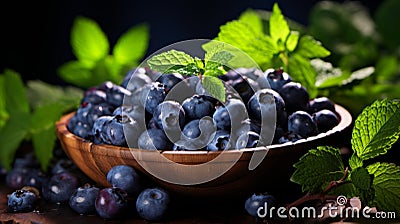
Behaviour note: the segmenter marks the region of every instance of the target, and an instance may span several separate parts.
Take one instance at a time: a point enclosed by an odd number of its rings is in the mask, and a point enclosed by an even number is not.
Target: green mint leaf
[[[350,84],[355,85],[356,82],[359,82],[369,77],[375,72],[375,68],[373,67],[364,67],[366,68],[362,68],[351,73],[349,77],[343,80],[340,84],[343,85],[348,85]]]
[[[288,36],[289,36],[290,30],[288,24],[283,15],[278,5],[278,3],[274,3],[272,13],[269,22],[269,29],[270,35],[275,43],[279,43],[277,42],[280,41],[283,43],[285,43]]]
[[[26,90],[23,82],[19,74],[16,72],[12,70],[5,70],[4,75],[4,86],[5,96],[6,98],[5,103],[6,109],[10,116],[14,116],[15,111],[16,112],[20,112],[29,113],[30,109],[26,94]]]
[[[356,196],[360,196],[359,191],[352,182],[345,182],[345,183],[338,185],[330,190],[328,193],[330,195],[342,195],[347,197],[348,198],[354,197]]]
[[[300,35],[299,32],[295,31],[291,31],[287,39],[286,44],[286,49],[290,51],[290,52],[294,51],[297,46],[299,39]]]
[[[193,57],[181,51],[171,50],[170,51],[164,52],[156,55],[147,60],[147,64],[149,65],[151,69],[164,73],[169,69],[170,69],[176,66],[180,66],[183,67],[193,63],[195,63],[195,61]]]
[[[385,163],[381,163],[377,162],[367,167],[368,172],[374,176],[372,184],[375,194],[373,202],[370,206],[375,206],[379,209],[377,210],[395,212],[399,215],[400,211],[400,167],[393,164]]]
[[[94,78],[92,74],[92,70],[79,61],[71,61],[66,63],[65,63],[58,68],[57,72],[60,77],[65,81],[69,83],[73,84],[79,87],[86,88],[96,85],[98,83],[96,79]]]
[[[0,75],[0,129],[4,126],[9,117],[9,115],[6,109],[6,96],[5,87],[4,83],[5,83],[3,75]]]
[[[330,55],[330,51],[329,51],[325,48],[322,46],[321,42],[320,42],[316,40],[312,37],[308,35],[305,35],[300,38],[298,45],[294,52],[297,54],[302,55],[302,56],[310,59],[317,58],[321,58],[326,57]]]
[[[11,115],[4,126],[0,130],[0,162],[7,170],[11,169],[11,165],[14,159],[15,154],[19,147],[21,143],[26,137],[29,131],[30,114],[27,112],[19,110],[15,110]]]
[[[204,71],[198,67],[197,63],[191,63],[185,66],[174,66],[170,68],[163,72],[166,74],[169,73],[176,73],[187,76],[191,76],[200,74]]]
[[[220,27],[220,31],[216,40],[230,44],[241,50],[252,58],[256,63],[262,67],[266,67],[270,66],[271,61],[273,54],[278,52],[277,46],[275,42],[271,38],[267,36],[262,34],[258,34],[252,27],[245,23],[236,20],[227,23]]]
[[[288,73],[291,74],[292,78],[296,81],[301,83],[307,90],[309,92],[310,98],[314,98],[317,94],[317,90],[315,85],[316,77],[316,72],[314,68],[312,66],[309,59],[303,57],[297,54],[295,54],[290,57],[289,58],[288,69]]]
[[[118,63],[123,64],[129,64],[135,62],[137,63],[145,54],[148,46],[149,38],[149,27],[145,24],[141,24],[131,28],[120,37],[117,42],[113,49],[113,55]]]
[[[343,71],[339,68],[333,66],[332,63],[321,60],[323,59],[316,58],[309,61],[315,70],[317,74],[315,84],[318,88],[322,89],[324,88],[335,87],[341,85],[342,82],[349,77],[349,73]]]
[[[350,168],[354,170],[355,169],[363,166],[363,160],[360,158],[355,154],[354,154],[350,157],[349,162],[349,164]]]
[[[205,62],[205,67],[207,70],[207,67],[215,67],[213,66],[208,66],[209,63],[215,64],[226,65],[226,67],[229,63],[229,62],[234,56],[232,53],[226,50],[224,50],[224,45],[226,45],[226,43],[220,43],[215,45],[205,53],[204,64]]]
[[[77,108],[83,95],[83,90],[72,86],[61,87],[44,82],[40,80],[31,80],[26,83],[27,89],[27,96],[32,109],[35,110],[39,107],[57,102],[63,105],[65,111],[73,110]]]
[[[366,191],[370,189],[372,181],[371,177],[367,170],[363,167],[359,167],[357,168],[352,170],[351,172],[350,179],[355,186],[360,189]]]
[[[258,67],[258,65],[255,60],[248,55],[247,53],[240,49],[230,44],[214,40],[212,40],[202,45],[202,48],[206,51],[206,55],[211,54],[207,52],[214,52],[216,48],[217,49],[221,51],[225,51],[232,55],[234,57],[229,60],[229,61],[227,65],[228,67],[233,68],[253,68]]]
[[[370,159],[382,154],[385,154],[397,140],[400,134],[400,101],[385,99],[383,100],[377,100],[371,105],[365,108],[361,114],[357,118],[353,129],[351,142],[354,152],[360,159],[365,160]]]
[[[209,94],[218,100],[222,102],[225,102],[226,98],[225,92],[225,88],[223,82],[223,81],[216,77],[212,76],[202,76],[202,83],[203,87],[207,90]]]
[[[296,169],[290,179],[293,182],[301,185],[303,191],[308,191],[312,193],[322,192],[324,188],[330,181],[337,180],[342,178],[344,174],[344,166],[341,158],[339,149],[334,148],[325,146],[326,147],[318,147],[317,149],[313,149],[303,156],[300,159],[294,166]]]
[[[253,28],[253,30],[259,34],[263,34],[264,32],[263,25],[262,21],[260,17],[255,11],[251,9],[248,9],[245,11],[240,15],[238,20],[241,22],[245,23]]]
[[[30,131],[32,135],[32,141],[35,152],[35,154],[39,161],[43,170],[46,170],[52,157],[52,153],[57,137],[56,138],[55,125],[56,121],[60,118],[64,111],[64,105],[58,102],[53,103],[44,105],[37,108],[33,113],[31,117],[31,125]]]
[[[115,83],[121,83],[124,77],[124,73],[121,73],[122,66],[118,63],[115,62],[115,58],[111,56],[108,56],[98,61],[94,67],[92,69],[92,73],[94,85],[97,85],[103,82],[107,81],[111,81]]]
[[[97,23],[93,20],[82,16],[78,16],[74,21],[72,28],[71,35],[71,44],[75,55],[78,59],[80,61],[88,66],[93,65],[97,61],[103,58],[109,54],[109,44],[108,40],[106,36]]]

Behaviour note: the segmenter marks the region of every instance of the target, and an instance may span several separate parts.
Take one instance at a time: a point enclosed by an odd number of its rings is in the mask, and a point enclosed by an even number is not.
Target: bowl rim
[[[116,150],[138,150],[141,152],[158,152],[162,154],[169,155],[169,154],[174,155],[218,155],[222,153],[239,153],[260,151],[273,150],[285,147],[295,146],[297,145],[316,140],[329,136],[335,133],[343,131],[351,125],[353,121],[352,116],[349,111],[342,106],[335,103],[336,114],[339,115],[339,124],[332,129],[326,132],[313,136],[295,141],[296,142],[288,142],[280,144],[274,144],[266,146],[262,146],[251,148],[236,149],[220,151],[192,150],[194,151],[184,150],[177,151],[169,150],[149,150],[126,147],[122,146],[118,146],[107,144],[96,144],[90,141],[73,134],[73,133],[68,130],[67,126],[69,121],[76,112],[75,111],[62,115],[60,119],[56,123],[56,129],[58,136],[63,135],[68,138],[72,138],[76,141],[82,142],[83,144],[87,144],[99,146],[103,146],[101,147]]]

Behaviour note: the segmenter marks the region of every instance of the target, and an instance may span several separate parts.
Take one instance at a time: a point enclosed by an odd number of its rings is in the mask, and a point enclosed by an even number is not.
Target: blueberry
[[[94,123],[99,117],[112,115],[114,108],[113,106],[106,102],[98,104],[89,106],[91,107],[87,115],[86,116],[86,123],[89,124],[90,128],[92,128]]]
[[[113,116],[101,116],[94,122],[93,127],[91,131],[91,135],[93,136],[93,142],[96,144],[109,144],[108,141],[106,142],[102,139],[107,139],[106,133],[104,131],[105,124],[108,124],[112,122],[113,118]]]
[[[45,184],[48,180],[48,176],[40,169],[32,169],[31,171],[30,169],[25,178],[25,185],[28,186],[34,187],[38,189],[41,189],[43,184]]]
[[[231,141],[231,136],[229,132],[225,130],[217,130],[211,142],[207,145],[206,149],[210,151],[215,151],[231,149],[232,148]]]
[[[252,72],[253,70],[245,68],[238,68],[240,69],[229,70],[225,75],[219,76],[220,79],[226,82],[226,84],[232,87],[239,94],[241,99],[245,102],[247,102],[254,93],[254,92],[257,87],[255,87],[256,83],[251,79],[250,79],[245,75]],[[262,76],[262,71],[256,70],[259,71]]]
[[[307,112],[303,111],[297,111],[295,112],[289,116],[288,121],[288,131],[291,133],[300,135],[302,138],[306,138],[317,134],[317,127],[311,116]]]
[[[180,138],[181,130],[185,123],[185,112],[180,103],[170,100],[166,100],[158,105],[153,113],[153,117],[156,122],[158,127],[163,130],[171,141],[175,141]]]
[[[16,157],[13,163],[13,168],[39,168],[40,165],[34,153],[33,152],[29,152],[21,157]]]
[[[313,114],[312,117],[317,126],[318,132],[321,133],[327,132],[339,124],[339,120],[336,114],[330,110],[326,109],[323,109]]]
[[[92,87],[85,91],[84,94],[83,98],[81,100],[81,105],[85,103],[95,104],[99,104],[105,102],[106,102],[107,99],[106,92],[103,91],[96,88],[97,87]]]
[[[68,123],[72,125],[75,127],[71,130],[70,130],[73,134],[82,138],[86,139],[90,139],[91,137],[91,128],[89,124],[80,121],[74,124],[71,123],[71,121]]]
[[[288,113],[292,113],[292,112],[300,110],[304,111],[308,111],[309,105],[309,95],[305,87],[300,84],[301,83],[293,82],[289,82],[282,86],[282,87],[279,92],[285,103],[286,109]]]
[[[165,134],[163,130],[154,128],[150,129],[148,129],[142,133],[139,137],[138,142],[138,148],[142,149],[155,150],[168,150],[173,148],[173,144],[168,138]]]
[[[64,172],[60,173],[57,173],[50,177],[49,181],[45,183],[42,187],[42,194],[46,201],[53,203],[65,202],[68,201],[73,192],[77,189],[79,185],[79,181],[78,177],[74,174],[69,172]]]
[[[175,147],[176,146],[180,146],[188,150],[195,150],[204,148],[209,143],[216,131],[216,127],[212,118],[208,117],[203,117],[205,118],[193,120],[189,122],[185,125],[183,129],[181,138],[180,143],[175,143]],[[179,151],[179,147],[177,148]]]
[[[140,176],[135,169],[127,165],[116,165],[109,170],[106,177],[107,177],[107,181],[114,187],[118,187],[126,191],[127,193],[132,194],[137,194],[140,192],[141,188],[141,183],[142,181]]]
[[[269,68],[271,69],[267,69],[264,73],[268,81],[271,88],[272,89],[278,92],[280,91],[283,86],[284,85],[292,81],[292,79],[289,74],[283,71],[283,69],[275,69]]]
[[[252,148],[257,147],[257,146],[259,142],[260,136],[259,134],[255,132],[250,131],[246,133],[244,133],[237,138],[236,145],[236,149],[248,148]]]
[[[212,101],[210,101],[208,96],[202,95],[198,95],[196,94],[191,97],[186,99],[182,102],[182,106],[185,111],[186,118],[190,120],[199,119],[200,119],[206,116],[212,116],[215,110],[215,107]]]
[[[240,126],[241,122],[247,119],[249,117],[248,116],[245,104],[241,100],[237,99],[230,99],[225,106],[219,106],[214,113],[213,116],[214,121],[217,127],[217,129],[222,130],[230,130],[228,129],[237,130]]]
[[[82,187],[78,187],[75,191],[71,196],[69,200],[69,206],[76,212],[80,214],[94,214],[96,210],[95,207],[95,202],[100,190],[100,189],[96,187],[89,184],[86,184]]]
[[[278,143],[281,144],[289,142],[295,142],[303,138],[303,137],[298,134],[289,132],[290,133],[285,133],[278,139]]]
[[[111,187],[109,188],[105,188],[99,191],[98,195],[95,201],[95,208],[98,215],[102,218],[109,219],[113,219],[118,218],[122,216],[126,213],[128,205],[128,198],[127,200],[128,195],[127,192],[120,188],[115,187]]]
[[[152,82],[154,83],[150,84],[148,91],[145,91],[144,95],[145,99],[144,105],[145,109],[148,113],[153,114],[159,104],[161,104],[164,100],[166,96],[164,85],[158,82]]]
[[[15,191],[10,194],[8,198],[8,211],[11,212],[29,212],[34,211],[37,206],[39,200],[38,193],[36,190],[26,190],[30,188],[23,188],[25,189],[17,190]]]
[[[168,192],[161,188],[155,187],[157,188],[148,188],[142,191],[139,195],[136,201],[136,209],[140,217],[149,221],[158,221],[163,219],[166,215],[170,201],[170,197]]]
[[[114,110],[112,115],[114,116],[118,115],[122,116],[127,115],[136,121],[141,125],[144,127],[145,123],[146,114],[145,110],[142,106],[138,105],[124,105],[119,107]]]
[[[143,86],[152,82],[151,78],[146,74],[146,70],[143,68],[133,68],[135,69],[131,69],[125,76],[121,84],[122,87],[127,89],[132,92],[136,91],[138,89]]]
[[[104,91],[106,94],[106,99],[109,104],[114,107],[118,107],[122,105],[124,97],[126,96],[130,96],[132,93],[128,90],[123,87],[116,84],[110,81],[106,81],[99,85],[98,89]]]
[[[26,176],[29,171],[28,168],[25,168],[17,167],[12,169],[7,173],[6,178],[6,185],[12,189],[20,189],[26,185]]]
[[[282,97],[275,91],[271,89],[261,89],[257,91],[250,99],[248,103],[248,109],[250,117],[255,120],[261,122],[270,122],[275,119],[277,124],[282,126],[286,124],[287,118],[287,114],[285,108],[285,103]]]
[[[101,139],[103,143],[119,146],[126,146],[126,141],[124,133],[124,125],[134,121],[129,117],[125,115],[125,116],[116,115],[108,122],[104,122],[102,129],[103,132],[101,136]]]
[[[171,74],[163,74],[156,79],[157,82],[159,82],[164,85],[165,90],[167,94],[175,85],[176,85],[183,80],[184,80],[184,77],[180,74],[175,73]]]
[[[263,208],[267,207],[267,209],[270,208],[276,204],[276,200],[274,196],[270,194],[266,193],[254,193],[246,199],[245,204],[245,209],[249,215],[254,216],[252,217],[260,218],[258,214],[258,212],[259,208]]]
[[[310,99],[309,106],[309,113],[312,114],[316,112],[320,111],[324,109],[331,110],[329,111],[335,112],[335,106],[333,102],[333,101],[326,97],[319,97],[311,100]]]
[[[64,158],[59,160],[52,166],[51,170],[51,174],[55,174],[65,172],[72,172],[77,169],[78,169],[75,165],[70,159]]]

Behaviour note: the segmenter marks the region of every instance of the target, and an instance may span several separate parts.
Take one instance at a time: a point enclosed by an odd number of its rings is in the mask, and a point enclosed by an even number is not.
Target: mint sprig
[[[400,100],[395,100],[384,99],[382,100],[377,100],[372,104],[364,109],[362,113],[356,119],[352,134],[352,144],[353,154],[349,161],[350,169],[344,167],[339,150],[329,147],[320,147],[311,150],[300,159],[294,166],[296,169],[291,178],[292,181],[301,185],[303,190],[315,194],[321,193],[343,195],[350,197],[359,197],[367,206],[374,206],[382,210],[400,212],[400,167],[393,164],[377,162],[365,167],[364,161],[386,153],[399,138],[400,134]]]
[[[264,29],[262,20],[256,12],[249,10],[245,11],[237,20],[231,21],[220,27],[220,31],[215,39],[216,40],[230,44],[238,48],[247,54],[264,70],[268,68],[283,68],[290,73],[292,77],[295,81],[300,82],[307,88],[311,98],[317,96],[317,88],[315,84],[317,74],[314,68],[310,63],[310,59],[323,58],[329,56],[330,52],[322,46],[320,42],[308,35],[301,36],[298,31],[291,30],[277,3],[275,3],[268,22],[268,30]]]
[[[233,54],[225,49],[224,44],[215,44],[205,55],[204,60],[189,55],[182,51],[172,50],[155,55],[148,59],[147,63],[151,69],[155,70],[164,74],[173,73],[177,73],[189,76],[193,76],[195,75],[200,77],[200,82],[208,93],[223,103],[226,99],[224,82],[217,77],[226,73],[225,66],[229,65],[230,61],[234,58]]]
[[[58,70],[58,75],[65,81],[80,87],[86,88],[95,86],[104,81],[111,81],[116,83],[120,83],[127,72],[136,66],[138,66],[140,61],[145,54],[148,46],[149,38],[149,30],[147,24],[140,24],[131,28],[120,36],[112,50],[112,54],[109,53],[111,47],[106,35],[98,24],[93,20],[79,15],[74,21],[71,31],[71,44],[73,52],[77,59],[72,61],[67,62],[60,66]]]
[[[0,76],[1,93],[0,96],[4,101],[2,99],[2,108],[0,108],[7,116],[1,120],[3,124],[0,128],[0,163],[9,170],[16,152],[24,141],[32,143],[35,154],[39,161],[43,170],[47,170],[56,141],[55,123],[63,113],[73,110],[78,105],[82,95],[82,91],[78,89],[56,87],[37,81],[30,81],[26,86],[18,73],[12,70],[7,69]]]

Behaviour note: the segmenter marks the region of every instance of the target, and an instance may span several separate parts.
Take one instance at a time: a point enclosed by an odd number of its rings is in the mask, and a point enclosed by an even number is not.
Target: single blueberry
[[[138,139],[138,148],[142,149],[155,150],[170,150],[173,148],[173,144],[168,138],[164,132],[164,131],[160,129],[152,128],[153,129],[148,129],[141,134]]]
[[[161,188],[157,187],[155,188],[148,188],[142,191],[139,195],[136,201],[136,209],[140,217],[149,221],[158,221],[163,219],[166,215],[170,201],[170,197],[168,192]]]
[[[245,209],[249,215],[254,216],[252,217],[260,218],[259,214],[260,208],[264,209],[267,208],[267,209],[272,207],[276,205],[276,200],[274,196],[270,194],[266,193],[254,193],[246,199],[245,204]]]
[[[45,200],[51,203],[55,203],[64,202],[68,201],[73,192],[77,189],[79,185],[79,181],[78,177],[74,174],[69,172],[61,172],[63,173],[58,173],[51,176],[48,182],[44,183],[42,187],[42,193]]]
[[[138,194],[140,191],[142,187],[142,182],[141,177],[135,169],[127,165],[116,165],[109,170],[106,177],[108,182],[109,183],[114,187],[118,187],[126,191],[127,193],[132,194]]]
[[[11,193],[8,198],[8,211],[13,212],[29,212],[34,211],[37,206],[38,202],[38,194],[33,191],[26,190],[24,189],[20,189],[22,190],[17,190]]]
[[[75,191],[71,196],[69,200],[69,206],[76,212],[80,214],[94,214],[96,210],[95,207],[95,202],[100,190],[100,189],[96,187],[89,184],[86,184],[82,187],[78,187]]]
[[[280,91],[283,85],[292,81],[292,80],[291,76],[287,73],[282,70],[284,69],[275,69],[269,68],[271,69],[267,69],[264,73],[268,81],[271,88],[272,89],[278,92]]]
[[[339,124],[339,120],[336,114],[330,110],[326,109],[323,109],[313,114],[312,117],[317,126],[318,132],[321,133],[327,132]]]
[[[289,116],[288,121],[288,132],[291,133],[300,135],[302,138],[306,138],[317,134],[317,127],[311,116],[307,112],[303,111],[297,111],[295,112]]]
[[[95,201],[95,208],[98,215],[103,218],[108,219],[112,219],[119,218],[126,214],[127,209],[128,205],[128,196],[127,192],[120,188],[114,187],[108,187],[110,188],[105,188],[99,191],[98,195]]]
[[[326,97],[320,97],[310,100],[309,105],[309,113],[312,114],[316,112],[320,111],[324,109],[331,110],[329,111],[335,112],[335,106],[333,101]]]
[[[300,110],[304,111],[308,111],[309,107],[309,94],[306,88],[299,83],[297,82],[292,82],[294,81],[284,84],[279,92],[285,103],[286,109],[288,113],[291,113]]]
[[[182,106],[185,111],[186,118],[190,120],[199,119],[200,119],[206,116],[212,116],[215,110],[215,106],[212,101],[208,100],[210,99],[204,95],[198,95],[196,94],[191,97],[186,99],[182,102]]]

